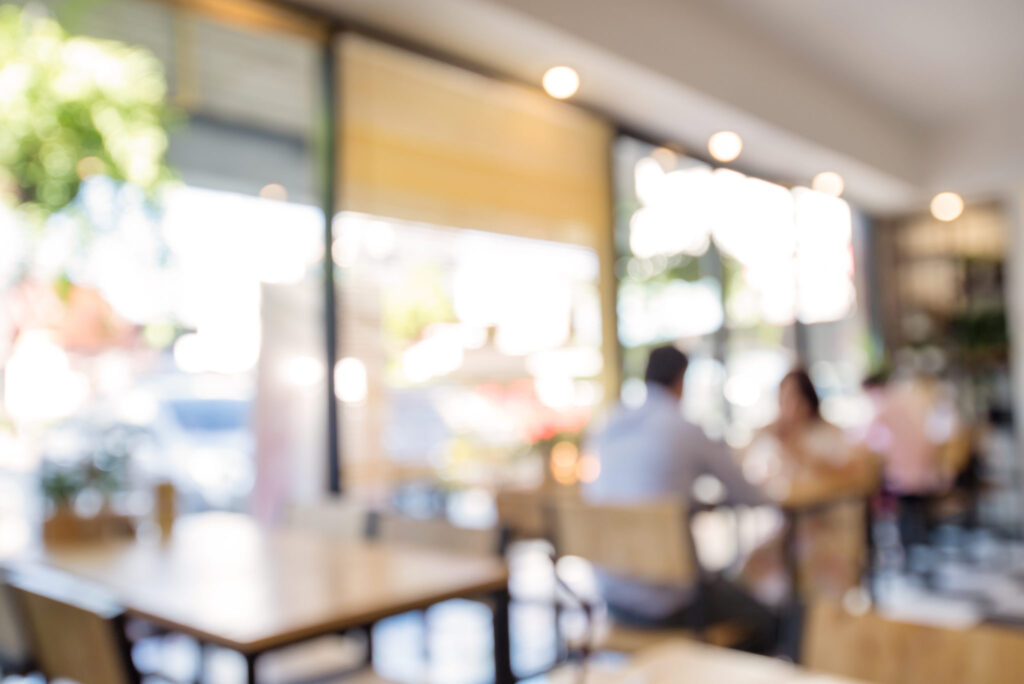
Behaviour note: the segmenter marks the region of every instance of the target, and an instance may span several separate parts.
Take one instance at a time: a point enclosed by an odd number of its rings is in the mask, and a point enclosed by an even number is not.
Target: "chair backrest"
[[[0,570],[0,671],[7,672],[24,672],[30,667],[33,658],[30,644],[26,634],[26,625],[24,620],[13,589],[8,585],[5,571]]]
[[[288,523],[296,527],[330,535],[343,540],[355,540],[363,538],[367,531],[368,509],[362,503],[346,498],[334,498],[311,503],[294,504],[288,510]]]
[[[660,501],[634,505],[598,505],[569,500],[558,500],[553,503],[555,543],[558,554],[582,557],[610,573],[626,578],[656,584],[672,585],[693,583],[699,579],[699,567],[695,556],[687,509],[682,501]]]
[[[108,597],[90,587],[84,586],[57,575],[40,571],[40,574],[11,576],[10,583],[28,627],[37,667],[48,680],[67,679],[83,684],[138,684],[139,676],[131,661],[130,647],[125,634],[123,613]]]
[[[966,429],[960,429],[950,439],[939,447],[939,465],[950,480],[955,479],[967,466],[970,460],[972,449],[974,444],[972,432]]]
[[[546,491],[539,489],[506,489],[498,491],[496,495],[496,505],[499,522],[514,539],[545,539],[551,534],[550,523],[550,505],[551,497]]]
[[[802,658],[804,665],[811,669],[880,684],[995,684],[1024,680],[1024,631],[985,625],[959,629],[907,623],[888,619],[871,612],[861,615],[852,615],[838,604],[822,602],[811,606],[805,625]]]
[[[396,513],[374,513],[373,532],[373,537],[379,541],[407,545],[418,546],[436,550],[482,556],[496,556],[501,550],[501,536],[498,528],[468,528],[455,526],[446,520],[438,518],[416,518]]]

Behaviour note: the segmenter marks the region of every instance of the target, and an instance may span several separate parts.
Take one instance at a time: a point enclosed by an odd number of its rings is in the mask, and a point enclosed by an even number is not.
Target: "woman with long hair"
[[[800,367],[788,373],[780,382],[778,394],[778,418],[755,435],[743,458],[748,477],[785,500],[786,492],[797,486],[840,487],[870,478],[870,464],[839,428],[826,420],[821,413],[821,401],[809,374]],[[797,517],[796,548],[799,586],[795,588],[800,594],[838,596],[858,584],[866,559],[865,513],[863,502],[842,501]],[[781,601],[787,590],[780,538],[774,538],[752,554],[743,574],[752,591],[764,600]]]

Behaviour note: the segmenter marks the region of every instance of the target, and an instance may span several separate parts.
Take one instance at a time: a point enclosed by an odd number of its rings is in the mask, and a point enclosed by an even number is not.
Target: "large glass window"
[[[754,430],[775,418],[777,382],[798,360],[806,364],[825,395],[826,417],[841,421],[850,415],[848,397],[854,393],[866,365],[861,319],[856,306],[851,208],[842,200],[803,188],[788,188],[727,169],[713,169],[703,162],[624,136],[616,142],[615,160],[619,338],[624,349],[625,375],[622,398],[628,403],[643,400],[642,368],[651,347],[673,342],[690,353],[685,412],[713,435],[725,437],[737,447],[747,443]]]
[[[0,359],[3,403],[0,416],[1,468],[10,473],[33,474],[40,468],[69,468],[130,452],[133,458],[110,497],[114,505],[144,506],[154,479],[169,479],[177,486],[184,509],[251,508],[269,515],[291,490],[322,490],[325,446],[324,313],[322,301],[323,217],[318,205],[316,181],[321,44],[307,36],[228,23],[169,3],[117,0],[74,15],[66,28],[73,33],[140,46],[155,55],[168,83],[174,114],[168,126],[168,161],[176,177],[151,198],[131,184],[113,181],[96,168],[79,169],[85,179],[76,198],[35,233],[11,215],[0,218],[5,248],[2,291]],[[76,502],[87,506],[96,494],[85,484]],[[34,501],[26,481],[22,499]]]
[[[551,424],[583,425],[602,396],[601,320],[597,289],[598,263],[594,251],[579,246],[347,213],[342,215],[334,254],[342,267],[343,354],[337,372],[338,396],[344,403],[347,472],[354,488],[411,479],[443,479],[458,485],[490,485],[511,479],[536,479],[542,475],[514,458],[535,432]]]
[[[340,44],[340,199],[345,212],[337,217],[334,257],[338,266],[340,344],[337,377],[344,418],[342,433],[347,486],[357,490],[413,479],[477,485],[542,479],[544,463],[515,457],[550,431],[578,432],[602,400],[616,364],[607,362],[609,338],[603,331],[601,266],[610,251],[608,157],[611,133],[606,124],[537,93],[356,36],[347,36]]]

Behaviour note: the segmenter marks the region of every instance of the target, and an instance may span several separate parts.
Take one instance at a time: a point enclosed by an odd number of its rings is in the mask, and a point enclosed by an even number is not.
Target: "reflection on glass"
[[[340,270],[342,353],[362,364],[363,404],[346,408],[344,431],[349,481],[360,487],[433,473],[458,484],[487,483],[515,469],[514,456],[550,425],[583,424],[602,397],[601,321],[597,285],[599,260],[591,249],[563,244],[349,213],[335,219],[338,232],[333,253]],[[576,477],[577,462],[563,464],[560,475]],[[580,472],[591,476],[593,466],[585,465]]]
[[[777,383],[798,358],[809,364],[824,393],[826,407],[846,406],[859,381],[862,354],[857,349],[862,324],[856,319],[852,217],[849,205],[837,197],[805,188],[791,189],[727,169],[717,169],[629,138],[620,138],[616,146],[617,219],[619,337],[624,349],[625,375],[622,400],[634,404],[643,401],[642,370],[648,349],[671,341],[691,354],[684,411],[707,430],[741,447],[756,428],[774,419]],[[826,333],[842,352],[833,352],[820,341]],[[824,326],[843,330],[841,338],[827,333]]]

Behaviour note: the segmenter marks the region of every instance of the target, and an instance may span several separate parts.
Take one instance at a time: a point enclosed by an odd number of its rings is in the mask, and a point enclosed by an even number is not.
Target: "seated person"
[[[793,486],[808,489],[842,490],[867,484],[872,476],[871,460],[848,441],[841,430],[821,417],[819,397],[807,372],[797,368],[785,376],[778,387],[779,414],[776,421],[758,432],[747,449],[744,458],[744,469],[751,478],[781,500]],[[798,520],[795,551],[800,588],[805,595],[839,597],[848,589],[858,584],[866,560],[865,513],[863,501],[841,500],[827,507],[801,514]],[[743,572],[744,581],[761,600],[770,603],[781,602],[789,591],[781,545],[781,537],[777,536],[753,553]]]
[[[922,376],[894,381],[886,385],[864,383],[875,407],[875,417],[868,429],[865,441],[868,447],[883,458],[884,480],[887,491],[901,496],[924,496],[946,493],[956,475],[943,461],[943,447],[953,441],[960,431],[960,421],[955,403],[939,382]]]
[[[680,407],[688,358],[672,345],[652,350],[646,369],[647,394],[644,404],[637,408],[619,407],[592,441],[602,464],[599,477],[582,489],[585,500],[593,503],[628,504],[675,497],[689,502],[695,479],[704,474],[713,475],[723,483],[728,501],[746,504],[766,503],[766,497],[746,480],[730,452],[724,445],[710,441],[699,427],[682,418]],[[598,581],[613,616],[625,623],[654,627],[695,627],[702,613],[696,609],[697,586],[656,586],[630,581],[604,573],[597,568]],[[726,581],[713,581],[701,594],[704,620],[709,624],[727,621],[744,621],[753,637],[742,647],[768,653],[775,645],[776,620],[772,612]]]
[[[971,444],[969,435],[963,428],[951,391],[935,379],[924,376],[909,376],[886,384],[865,381],[865,389],[874,404],[875,415],[866,432],[864,439],[865,446],[880,457],[883,465],[883,490],[899,502],[899,525],[901,542],[906,549],[929,541],[928,505],[933,499],[949,493],[957,477],[967,469],[971,458]]]

